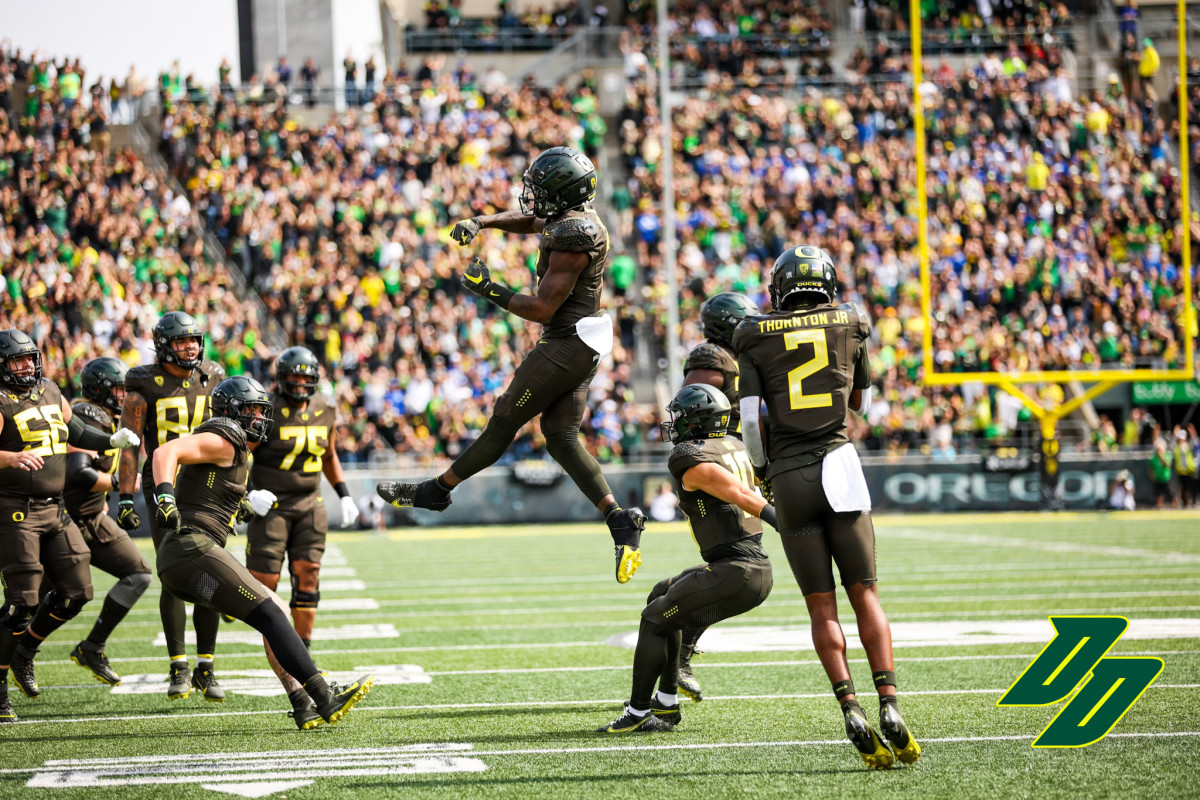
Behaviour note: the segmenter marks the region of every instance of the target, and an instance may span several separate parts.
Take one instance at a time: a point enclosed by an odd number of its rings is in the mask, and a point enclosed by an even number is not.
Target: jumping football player
[[[285,349],[276,360],[276,389],[272,399],[272,425],[267,439],[256,449],[250,476],[253,489],[247,496],[256,516],[249,524],[246,564],[252,575],[269,588],[275,591],[286,552],[291,580],[290,608],[294,626],[307,647],[310,643],[319,599],[319,573],[328,530],[328,516],[320,490],[321,474],[325,475],[340,498],[342,527],[349,527],[358,517],[358,509],[348,489],[333,441],[337,412],[330,402],[315,391],[321,366],[314,354],[303,346]]]
[[[270,664],[287,690],[297,726],[306,730],[325,722],[336,724],[371,688],[373,678],[366,675],[343,690],[329,685],[313,663],[307,648],[288,621],[282,601],[224,549],[246,492],[250,452],[267,439],[271,427],[272,401],[262,386],[251,378],[240,376],[223,380],[211,393],[211,418],[190,434],[161,445],[153,457],[154,502],[157,524],[165,534],[157,553],[157,571],[164,588],[180,599],[244,621],[264,635]]]
[[[522,360],[506,392],[498,398],[485,430],[442,475],[416,484],[388,482],[378,484],[377,493],[395,507],[415,507],[440,511],[450,506],[452,488],[499,460],[521,427],[540,414],[547,450],[604,517],[615,544],[617,582],[626,583],[641,565],[640,538],[646,519],[639,508],[623,509],[616,501],[596,461],[581,445],[579,436],[588,390],[601,358],[612,350],[612,322],[599,308],[609,244],[609,233],[590,204],[596,193],[597,177],[592,161],[570,147],[554,147],[540,154],[524,173],[520,210],[468,219],[455,225],[450,236],[461,246],[468,245],[483,227],[514,233],[540,234],[536,295],[521,294],[491,279],[489,269],[476,257],[466,271],[461,284],[468,291],[520,317],[544,326],[537,347]]]
[[[712,386],[696,384],[683,387],[666,407],[671,420],[663,425],[667,436],[674,445],[668,465],[704,563],[658,583],[647,597],[634,656],[632,696],[621,717],[597,730],[603,733],[651,732],[672,729],[682,718],[677,696],[677,675],[682,629],[711,625],[755,608],[766,599],[773,585],[771,564],[761,546],[762,519],[775,526],[775,511],[755,488],[753,470],[743,443],[727,434],[732,410],[727,398]]]
[[[64,497],[67,509],[89,547],[91,564],[118,579],[105,598],[99,615],[90,633],[71,651],[71,660],[90,671],[98,680],[111,685],[120,684],[120,677],[112,668],[104,650],[108,637],[150,585],[152,578],[150,566],[130,537],[108,513],[107,492],[120,490],[117,469],[119,452],[116,448],[93,453],[70,446],[67,458],[67,481]],[[80,373],[83,400],[72,404],[73,414],[104,435],[114,434],[125,396],[128,366],[118,358],[102,357],[88,362]]]
[[[735,328],[744,318],[760,313],[757,305],[746,295],[735,292],[722,292],[706,300],[700,310],[701,325],[705,340],[690,351],[684,364],[684,385],[705,384],[721,390],[731,405],[729,435],[741,439],[741,426],[738,390],[739,386],[737,357],[731,346]],[[698,703],[702,700],[702,690],[691,668],[691,659],[697,652],[697,644],[706,627],[684,628],[679,659],[678,683],[679,693]]]
[[[68,445],[95,450],[137,447],[140,439],[125,427],[111,433],[96,432],[77,419],[55,384],[43,378],[41,353],[31,338],[20,330],[0,330],[0,580],[4,593],[4,605],[0,609],[0,723],[17,721],[6,692],[10,667],[17,685],[28,698],[41,695],[34,672],[34,659],[43,640],[76,615],[93,596],[88,548],[63,503]],[[44,576],[50,582],[50,590],[38,604]]]
[[[167,442],[188,434],[209,417],[208,395],[224,373],[218,364],[203,359],[205,334],[193,317],[176,310],[164,315],[153,328],[156,363],[133,368],[127,375],[127,394],[120,421],[144,439],[146,458],[142,473],[142,490],[149,510],[153,508],[153,481],[150,473],[155,450]],[[170,700],[186,699],[194,686],[210,702],[223,702],[225,694],[213,671],[213,658],[220,619],[211,609],[197,604],[191,616],[196,634],[197,664],[189,679],[185,640],[186,614],[185,605],[169,592],[161,592],[159,606],[170,662],[167,695]],[[142,522],[133,507],[133,489],[138,473],[138,452],[131,450],[121,455],[118,473],[120,486],[118,524],[127,531],[137,530]],[[151,520],[150,528],[156,551],[165,533]]]
[[[742,421],[746,445],[757,471],[770,483],[776,500],[783,546],[808,607],[814,644],[843,712],[847,734],[869,768],[887,769],[896,757],[905,764],[917,761],[921,749],[899,713],[890,628],[878,598],[874,539],[870,498],[856,450],[847,437],[846,416],[850,409],[864,415],[872,402],[867,344],[871,325],[865,310],[853,304],[836,305],[836,269],[830,256],[817,246],[801,245],[788,250],[775,261],[769,280],[773,312],[744,320],[735,333],[734,344],[739,356]],[[880,702],[880,728],[896,754],[884,745],[857,701],[846,655],[846,641],[837,614],[833,560],[851,602]],[[760,399],[765,401],[770,425],[769,441],[764,444],[759,417]]]

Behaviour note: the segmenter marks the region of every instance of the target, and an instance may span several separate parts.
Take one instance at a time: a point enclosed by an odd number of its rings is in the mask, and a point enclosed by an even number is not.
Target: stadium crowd
[[[929,227],[936,369],[954,372],[1146,366],[1180,368],[1181,225],[1179,174],[1168,160],[1169,128],[1154,106],[1130,106],[1117,83],[1093,96],[1077,97],[1064,69],[1028,50],[1018,61],[991,53],[957,73],[943,60],[922,87],[927,108]],[[920,388],[922,322],[917,252],[915,162],[909,90],[900,81],[833,94],[811,87],[795,100],[759,94],[751,88],[686,98],[675,113],[677,219],[680,227],[679,279],[685,294],[682,318],[693,319],[701,299],[721,290],[743,290],[765,304],[765,274],[785,241],[816,241],[853,269],[844,277],[853,298],[867,305],[876,321],[878,393],[862,432],[868,448],[900,450],[922,446],[931,430],[933,446],[1003,436],[1029,417],[1018,404],[976,385],[957,391]],[[657,331],[665,333],[665,281],[656,250],[661,233],[659,108],[646,85],[630,93],[619,129],[633,203],[622,224],[636,232],[639,256],[657,300]],[[684,342],[697,343],[699,331],[686,322]]]

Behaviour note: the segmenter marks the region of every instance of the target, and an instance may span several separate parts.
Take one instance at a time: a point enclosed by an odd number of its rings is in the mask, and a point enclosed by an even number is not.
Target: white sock
[[[212,656],[197,656],[197,669],[212,671],[213,667],[213,660]]]
[[[650,713],[648,709],[646,710],[640,710],[632,708],[632,706],[627,706],[626,709],[627,712],[635,716],[640,718],[645,716]]]
[[[677,694],[666,694],[660,690],[656,694],[659,703],[665,706],[670,706],[678,703],[678,698]]]

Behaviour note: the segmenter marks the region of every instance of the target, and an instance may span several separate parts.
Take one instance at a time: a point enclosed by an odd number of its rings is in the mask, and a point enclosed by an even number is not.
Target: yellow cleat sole
[[[627,545],[622,545],[623,552],[618,563],[616,571],[616,578],[619,583],[627,583],[634,575],[640,567],[642,562],[642,558],[639,550],[632,549]]]
[[[373,685],[373,677],[366,680],[361,684],[356,692],[348,699],[344,705],[329,718],[328,724],[335,727],[350,711],[355,705],[368,695]]]
[[[189,698],[191,693],[190,690],[188,692],[177,694],[168,694],[168,699],[172,701],[183,700]]]
[[[921,754],[921,748],[914,738],[909,735],[909,744],[903,748],[896,751],[896,757],[901,763],[908,764],[913,764],[918,760]]]

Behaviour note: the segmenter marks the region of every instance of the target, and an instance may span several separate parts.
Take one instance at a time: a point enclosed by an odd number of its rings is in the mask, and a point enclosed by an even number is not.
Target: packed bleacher
[[[927,102],[929,223],[936,370],[957,372],[1141,367],[1181,368],[1181,224],[1179,174],[1168,158],[1169,130],[1157,113],[1127,102],[1117,84],[1094,96],[1076,97],[1068,75],[1039,59],[1012,70],[991,54],[959,73],[943,62],[922,87]],[[789,99],[742,89],[725,96],[691,96],[675,110],[677,218],[680,226],[679,278],[684,297],[681,318],[692,319],[701,299],[721,290],[743,290],[765,304],[765,279],[774,257],[788,240],[815,241],[852,269],[843,277],[852,298],[867,305],[876,323],[877,400],[862,431],[868,449],[908,449],[951,438],[959,448],[1010,433],[1028,420],[1028,413],[979,386],[959,391],[921,388],[921,323],[910,89],[900,82],[827,94],[813,87]],[[624,159],[635,180],[632,227],[652,286],[664,285],[656,252],[661,229],[658,110],[650,91],[631,93],[620,128]],[[665,334],[665,305],[660,301],[655,313],[659,334]],[[699,341],[695,324],[684,323],[685,343]]]

